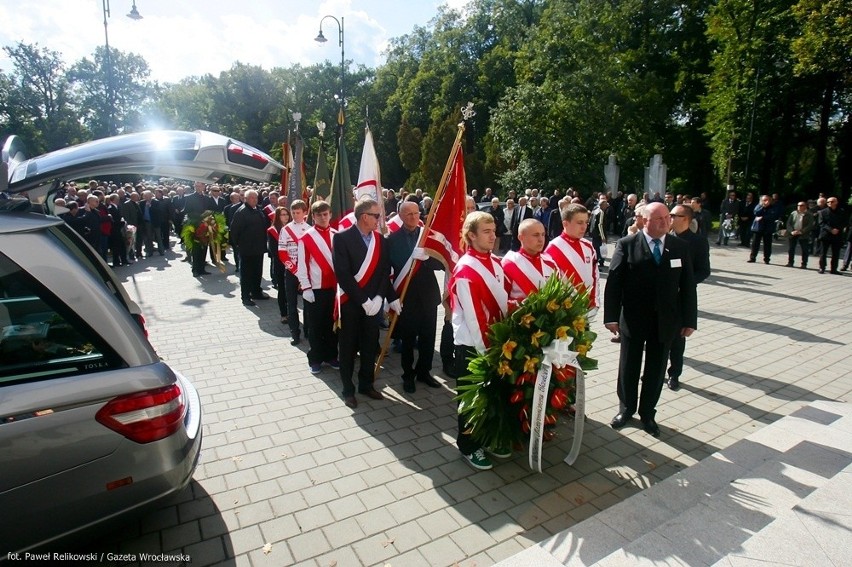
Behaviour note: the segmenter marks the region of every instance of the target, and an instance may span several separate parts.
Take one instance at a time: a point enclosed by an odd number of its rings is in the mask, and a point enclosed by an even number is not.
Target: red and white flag
[[[380,209],[382,216],[380,226],[384,226],[384,209],[383,200],[381,192],[381,180],[379,164],[370,129],[366,126],[365,131],[365,140],[361,158],[358,180],[355,190],[355,198],[356,202],[362,198],[367,197],[374,199],[379,203]]]
[[[427,235],[423,243],[426,253],[442,262],[450,274],[464,251],[463,240],[461,234],[465,216],[466,179],[461,145],[458,143],[451,168],[443,191],[438,195],[437,199],[432,205],[434,212],[430,223],[427,229]]]

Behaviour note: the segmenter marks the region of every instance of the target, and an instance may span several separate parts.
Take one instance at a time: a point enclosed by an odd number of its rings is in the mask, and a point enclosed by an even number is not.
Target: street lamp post
[[[108,35],[108,18],[111,17],[109,0],[102,0],[102,5],[104,20],[103,19],[105,38],[105,59],[107,75],[106,85],[108,109],[108,134],[111,136],[115,134],[115,95],[113,71]],[[143,18],[139,13],[135,4],[135,0],[133,0],[131,12],[127,14],[128,19],[139,20]]]
[[[341,61],[340,76],[341,82],[340,89],[340,98],[339,102],[342,110],[344,108],[345,102],[345,69],[344,46],[344,18],[342,17],[338,20],[335,16],[327,15],[321,19],[319,32],[315,40],[320,43],[324,43],[329,40],[323,35],[322,28],[322,23],[328,18],[332,19],[337,23],[339,31],[339,46],[341,50]]]

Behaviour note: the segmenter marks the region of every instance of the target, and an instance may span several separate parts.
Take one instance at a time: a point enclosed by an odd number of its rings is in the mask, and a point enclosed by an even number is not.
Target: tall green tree
[[[5,134],[17,134],[27,141],[30,151],[36,154],[60,148],[83,139],[84,133],[74,109],[74,101],[66,75],[66,69],[59,53],[33,44],[19,43],[14,46],[7,46],[3,49],[12,61],[13,69],[9,74],[3,74],[0,101],[0,114]]]
[[[150,78],[150,70],[145,59],[136,54],[123,52],[110,47],[108,63],[106,47],[97,47],[92,59],[84,58],[74,64],[70,70],[68,76],[80,104],[80,113],[83,123],[96,139],[116,134],[137,131],[144,126],[144,118],[141,112],[155,91],[156,84]]]

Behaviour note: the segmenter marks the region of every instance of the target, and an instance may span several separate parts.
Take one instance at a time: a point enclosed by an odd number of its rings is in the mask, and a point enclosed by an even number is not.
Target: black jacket
[[[622,333],[627,337],[642,338],[654,335],[664,342],[672,341],[682,327],[697,329],[697,295],[689,247],[685,241],[669,236],[665,238],[661,263],[657,265],[642,230],[634,234],[618,240],[610,265],[604,296],[604,323],[618,322]]]
[[[686,241],[689,247],[690,255],[692,260],[694,280],[696,284],[700,283],[710,276],[711,271],[709,249],[709,243],[707,239],[688,229],[680,234],[675,234],[676,238]]]
[[[368,249],[362,238],[356,224],[348,229],[337,233],[333,237],[333,268],[340,287],[349,297],[347,304],[360,308],[363,303],[377,295],[381,296],[392,302],[397,297],[390,281],[390,263],[387,244],[382,237],[374,233],[373,238],[379,238],[381,247],[379,261],[371,277],[363,288],[356,281],[355,276],[364,261]]]
[[[441,292],[434,273],[437,270],[444,270],[443,264],[434,257],[419,263],[419,267],[412,277],[403,302],[403,311],[424,308],[436,308],[441,302]],[[409,239],[409,234],[403,226],[394,233],[388,236],[386,240],[390,261],[395,278],[399,274],[410,257],[414,247]]]
[[[239,253],[246,256],[257,255],[262,255],[267,252],[267,235],[266,231],[269,225],[269,220],[265,213],[258,207],[252,208],[247,205],[243,205],[234,214],[230,228],[230,242],[239,248]]]

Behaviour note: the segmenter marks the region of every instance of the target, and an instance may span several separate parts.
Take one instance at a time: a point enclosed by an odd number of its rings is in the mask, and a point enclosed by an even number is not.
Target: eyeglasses
[[[362,213],[372,217],[377,220],[380,219],[381,215],[380,213]]]

